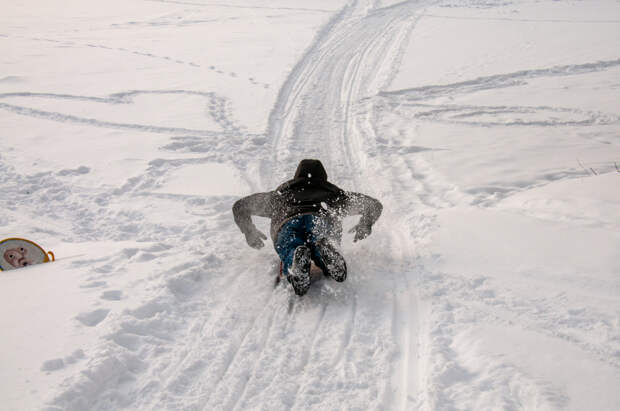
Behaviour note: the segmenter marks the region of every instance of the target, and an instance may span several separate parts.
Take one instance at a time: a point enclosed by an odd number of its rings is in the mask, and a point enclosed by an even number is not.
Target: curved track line
[[[525,80],[546,77],[568,76],[584,74],[602,71],[620,66],[620,57],[619,59],[598,61],[589,63],[557,66],[541,69],[523,70],[509,73],[480,77],[470,80],[450,84],[440,85],[434,85],[391,91],[383,91],[378,94],[382,96],[389,96],[402,95],[406,96],[407,100],[422,100],[454,94],[461,93],[470,93],[482,90],[510,87],[523,84]]]
[[[87,118],[55,112],[34,109],[26,107],[8,104],[4,103],[0,103],[0,108],[20,115],[54,121],[64,123],[70,123],[86,125],[102,128],[106,128],[126,130],[132,130],[164,134],[190,134],[206,136],[217,136],[219,133],[207,130],[167,127],[163,127],[130,123],[122,123],[103,121],[92,118]]]
[[[191,129],[179,127],[166,127],[144,124],[126,123],[107,121],[51,111],[41,110],[14,104],[0,103],[0,108],[20,115],[60,122],[89,125],[94,127],[140,131],[164,134],[191,134],[199,136],[220,137],[228,136],[232,134],[246,134],[245,127],[238,125],[232,117],[229,101],[216,93],[188,90],[175,89],[171,90],[133,90],[111,94],[106,97],[85,96],[65,94],[22,92],[0,93],[0,99],[21,98],[51,99],[81,101],[113,105],[134,103],[134,97],[142,95],[179,95],[198,96],[207,99],[207,113],[224,131],[216,131],[201,129]]]

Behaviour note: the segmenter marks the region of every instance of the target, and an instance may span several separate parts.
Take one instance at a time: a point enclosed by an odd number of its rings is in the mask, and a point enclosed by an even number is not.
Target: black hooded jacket
[[[271,236],[275,243],[280,228],[288,220],[296,216],[307,214],[320,215],[330,220],[329,225],[338,237],[342,230],[341,222],[344,217],[350,215],[361,215],[360,224],[372,226],[380,216],[383,207],[378,200],[360,193],[350,192],[345,191],[327,181],[327,174],[320,160],[307,160],[299,162],[294,178],[282,184],[274,191],[254,194],[238,200],[233,207],[234,220],[244,234],[257,229],[251,219],[252,215],[271,218]]]

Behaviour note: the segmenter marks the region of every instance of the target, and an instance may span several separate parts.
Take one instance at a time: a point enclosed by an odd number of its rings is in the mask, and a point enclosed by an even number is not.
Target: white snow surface
[[[0,22],[0,236],[29,238],[55,253],[58,261],[0,273],[0,405],[5,410],[619,410],[620,402],[620,1],[484,0],[399,1],[201,0],[64,1],[29,0],[4,4]],[[385,208],[369,239],[356,243],[346,234],[342,251],[349,265],[349,279],[341,284],[323,278],[301,299],[283,284],[273,289],[278,262],[270,240],[260,252],[249,248],[232,220],[231,206],[236,199],[254,192],[271,190],[292,175],[300,158],[321,158],[333,183],[380,198]],[[268,231],[268,220],[256,218],[260,230]]]

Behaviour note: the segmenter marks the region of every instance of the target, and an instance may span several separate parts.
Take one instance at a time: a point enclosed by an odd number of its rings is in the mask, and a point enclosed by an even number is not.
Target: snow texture
[[[90,410],[617,410],[620,403],[620,76],[620,3],[616,1],[488,0],[388,1],[231,0],[65,1],[28,0],[4,5],[0,20],[0,221],[3,237],[25,237],[56,253],[56,262],[0,273],[0,396],[3,410]],[[259,252],[249,248],[232,220],[231,205],[243,195],[272,189],[291,176],[302,158],[320,158],[334,183],[381,199],[385,211],[368,239],[355,243],[345,234],[343,249],[350,275],[343,284],[322,278],[300,299],[285,282],[273,289],[278,262],[270,242]],[[256,218],[257,227],[268,232],[268,220]],[[347,218],[345,232],[357,222]]]

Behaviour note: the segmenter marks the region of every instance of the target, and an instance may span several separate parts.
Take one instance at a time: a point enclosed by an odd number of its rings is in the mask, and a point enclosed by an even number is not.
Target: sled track
[[[346,188],[368,192],[369,182],[377,182],[376,186],[391,187],[390,181],[400,181],[410,189],[412,182],[373,176],[372,171],[366,168],[366,147],[374,145],[375,132],[361,124],[367,120],[357,115],[356,108],[365,97],[375,95],[389,83],[394,74],[394,66],[400,59],[409,36],[417,20],[416,14],[423,8],[419,3],[405,2],[385,9],[369,10],[371,6],[363,2],[356,2],[347,6],[329,22],[288,78],[271,113],[268,134],[271,139],[273,157],[263,165],[262,170],[272,170],[267,189],[286,177],[287,167],[303,158],[316,157],[322,160],[333,179]],[[413,257],[407,247],[415,233],[403,233],[390,236],[379,232],[374,236],[390,256],[381,260],[385,265],[374,270],[352,264],[346,301],[351,305],[348,318],[341,313],[343,333],[332,367],[343,371],[351,380],[361,380],[378,393],[379,401],[370,408],[408,409],[417,393],[419,331],[417,315],[417,296],[411,287],[413,272]],[[355,364],[368,360],[355,354],[361,347],[372,348],[363,338],[365,324],[390,323],[379,338],[387,342],[386,355],[399,356],[397,362],[386,359],[384,364],[393,364],[385,373],[365,374],[356,369]],[[375,296],[367,294],[363,289],[377,287],[373,280],[381,276],[388,276],[391,300],[383,302],[391,308],[382,312],[379,318],[369,315],[362,307],[373,306]],[[382,218],[391,226],[400,226],[398,214],[386,211]],[[320,371],[304,369],[304,379],[313,380]],[[371,193],[392,204],[399,199],[381,197],[380,193]],[[390,272],[389,267],[401,264],[402,271]],[[344,247],[349,261],[356,256]],[[400,252],[395,251],[402,242],[406,244]],[[312,345],[318,345],[315,338]]]

